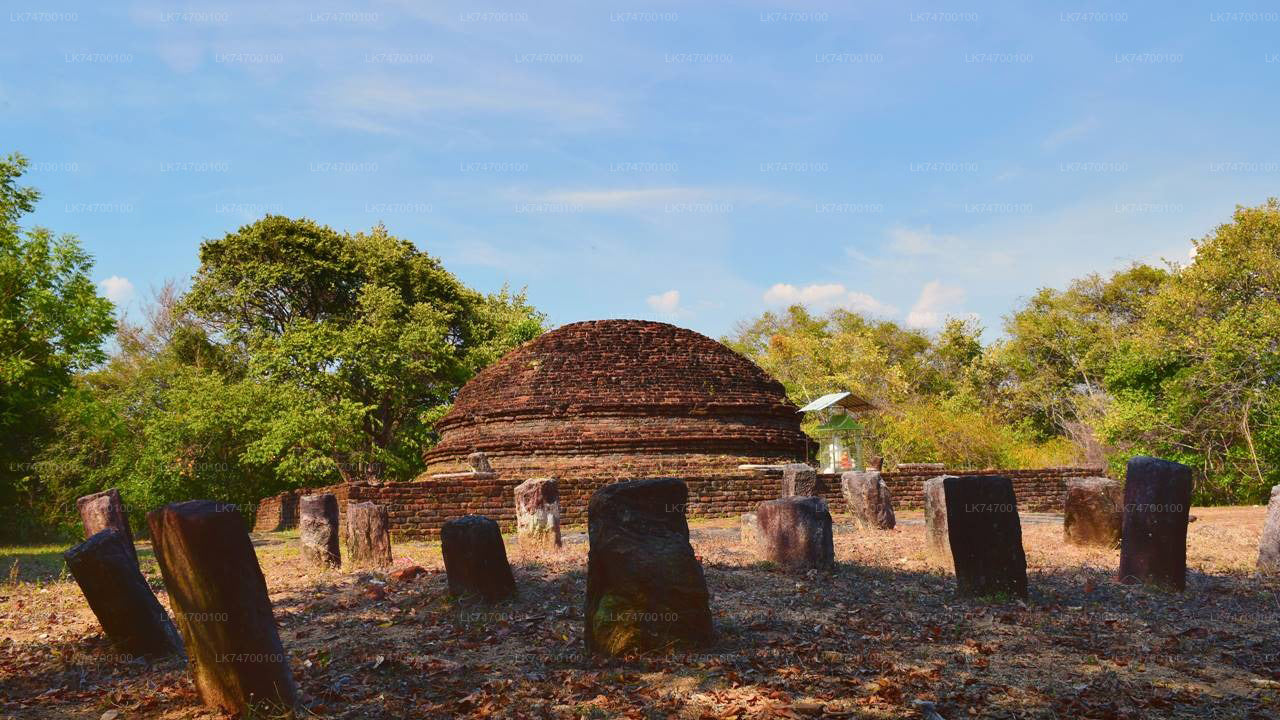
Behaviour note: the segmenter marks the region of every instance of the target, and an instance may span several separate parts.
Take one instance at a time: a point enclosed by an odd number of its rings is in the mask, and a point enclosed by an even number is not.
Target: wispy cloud
[[[432,120],[463,117],[518,117],[579,128],[583,126],[616,127],[620,122],[620,114],[595,94],[589,100],[579,93],[568,93],[546,83],[527,78],[519,82],[508,75],[487,84],[437,85],[384,76],[346,77],[314,91],[311,99],[312,111],[318,118],[345,128],[380,134],[405,134]]]
[[[930,227],[918,228],[911,228],[899,226],[889,230],[889,249],[899,253],[909,255],[940,255],[956,249],[961,243],[957,237],[950,235],[943,235],[935,234]]]
[[[1047,136],[1042,144],[1045,150],[1055,150],[1061,146],[1087,135],[1098,128],[1100,124],[1096,117],[1091,116],[1071,125],[1060,129]]]
[[[662,188],[577,190],[543,192],[537,196],[537,201],[580,206],[590,210],[608,210],[650,208],[673,203],[706,202],[713,195],[709,189],[694,187],[667,187]]]

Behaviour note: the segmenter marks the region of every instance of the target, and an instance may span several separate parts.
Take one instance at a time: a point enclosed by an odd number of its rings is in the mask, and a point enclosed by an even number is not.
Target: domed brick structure
[[[710,477],[734,473],[744,463],[774,464],[801,461],[807,448],[797,408],[787,400],[783,387],[755,364],[708,337],[670,324],[633,320],[608,320],[571,323],[534,339],[485,369],[460,390],[451,411],[436,424],[441,441],[423,456],[428,467],[422,478],[470,469],[466,456],[477,451],[486,453],[494,471],[504,478],[536,477],[621,479],[651,476]]]

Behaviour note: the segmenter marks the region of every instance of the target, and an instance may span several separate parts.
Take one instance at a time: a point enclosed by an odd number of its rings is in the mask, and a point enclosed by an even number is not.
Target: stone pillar
[[[1107,478],[1075,478],[1067,480],[1067,491],[1064,502],[1064,538],[1067,543],[1088,546],[1116,547],[1120,542],[1123,517],[1123,492],[1119,482]]]
[[[708,592],[701,565],[690,544],[685,510],[689,496],[685,482],[671,478],[654,478],[609,484],[594,493],[588,505],[589,547],[584,643],[588,651],[617,656],[632,651],[666,651],[675,646],[702,646],[714,639]]]
[[[1257,569],[1264,573],[1280,573],[1280,485],[1272,486],[1266,517],[1260,542]]]
[[[950,555],[950,548],[947,521],[946,497],[944,481],[955,476],[939,476],[924,482],[923,491],[927,541],[929,550],[933,554],[944,557]]]
[[[335,568],[341,565],[339,542],[339,514],[336,496],[330,493],[314,495],[305,495],[299,501],[300,525],[300,540],[303,558],[308,564],[320,567]]]
[[[467,460],[473,471],[479,473],[492,473],[493,470],[486,453],[477,451],[471,453],[467,456]]]
[[[850,513],[853,526],[857,528],[887,530],[895,527],[896,521],[891,494],[879,471],[872,470],[863,472],[846,472],[841,475],[841,488]]]
[[[792,463],[784,466],[783,471],[781,497],[787,497],[798,496],[802,497],[821,496],[822,490],[819,478],[815,469],[807,464],[799,463]]]
[[[763,558],[789,570],[832,567],[835,563],[831,516],[825,500],[815,497],[789,497],[760,503],[756,513],[760,525],[761,551]]]
[[[246,712],[251,702],[292,710],[298,699],[289,661],[279,638],[266,585],[242,516],[235,507],[205,499],[168,505],[147,515],[154,549],[176,619],[185,644],[196,689],[205,706],[233,714]]]
[[[447,521],[442,527],[440,534],[442,552],[450,593],[457,596],[472,595],[479,596],[487,602],[494,602],[515,594],[516,590],[513,574],[509,564],[500,530],[496,522],[483,516],[469,515]]]
[[[85,531],[85,537],[89,538],[101,531],[110,528],[119,532],[136,566],[138,562],[134,539],[125,509],[118,490],[112,488],[105,491],[81,497],[77,501],[77,506]]]
[[[982,597],[1004,593],[1021,599],[1027,596],[1026,562],[1015,495],[1011,479],[999,476],[964,476],[943,479],[949,542],[957,579],[958,593],[963,596]]]
[[[1127,465],[1124,495],[1124,515],[1118,580],[1127,584],[1144,583],[1179,591],[1185,589],[1186,555],[1186,540],[1192,485],[1192,470],[1183,464],[1140,455],[1130,460]]]
[[[522,544],[528,543],[532,546],[544,546],[561,547],[560,510],[557,481],[549,478],[534,478],[525,481],[513,489],[517,522],[517,535]]]
[[[132,656],[161,657],[182,653],[182,645],[176,629],[139,570],[135,557],[130,551],[134,548],[116,528],[105,528],[66,552],[64,556],[67,565],[108,638],[122,652]]]
[[[354,566],[369,565],[380,567],[390,566],[392,559],[392,555],[388,513],[385,507],[371,502],[349,502],[346,517],[346,539],[348,562]]]
[[[757,514],[753,512],[743,513],[740,517],[740,542],[746,547],[750,549],[758,548],[762,542],[761,530]]]

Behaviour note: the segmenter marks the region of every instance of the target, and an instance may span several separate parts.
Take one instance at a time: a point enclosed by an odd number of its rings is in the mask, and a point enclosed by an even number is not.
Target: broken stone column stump
[[[798,496],[802,497],[821,496],[822,490],[819,478],[815,469],[807,464],[799,463],[792,463],[783,466],[781,497],[789,497]]]
[[[467,457],[468,463],[474,472],[481,473],[493,473],[492,467],[486,453],[477,451],[470,453]]]
[[[1016,500],[1011,479],[1000,476],[963,476],[943,479],[948,538],[957,580],[958,593],[963,596],[980,597],[1004,594],[1020,598],[1027,597],[1026,561]]]
[[[928,547],[932,554],[942,557],[950,556],[950,548],[947,523],[945,480],[954,476],[938,476],[924,482],[923,487],[924,509]]]
[[[450,593],[457,596],[471,595],[478,596],[487,602],[494,602],[513,595],[516,590],[514,578],[506,553],[498,523],[484,516],[468,515],[447,521],[442,527],[440,535],[442,552]]]
[[[104,491],[82,497],[77,500],[77,506],[85,531],[85,537],[89,538],[101,531],[110,528],[117,530],[121,535],[135,564],[138,563],[134,539],[125,509],[118,490],[113,488]]]
[[[236,715],[263,704],[289,710],[297,704],[297,693],[288,659],[279,637],[266,584],[242,516],[234,506],[202,499],[168,505],[147,515],[154,549],[189,660],[189,668],[204,706]]]
[[[392,563],[392,555],[388,513],[386,507],[370,502],[349,502],[346,517],[346,540],[348,561],[354,565],[385,567]]]
[[[1280,484],[1272,487],[1265,521],[1259,547],[1259,554],[1257,562],[1257,568],[1260,572],[1269,573],[1280,573]]]
[[[105,528],[64,553],[65,561],[106,635],[121,652],[131,656],[158,658],[182,653],[182,645],[176,629],[140,571],[131,546],[115,528]]]
[[[300,541],[304,560],[310,565],[329,568],[339,567],[341,563],[339,544],[339,515],[336,495],[329,493],[303,496],[299,502],[299,511]]]
[[[713,640],[713,629],[708,592],[702,568],[690,544],[685,511],[689,493],[683,480],[668,478],[652,478],[610,484],[593,493],[588,506],[589,548],[584,643],[588,651],[617,656],[628,652],[666,650],[676,646],[702,646]]]
[[[761,531],[758,516],[755,512],[743,513],[740,517],[740,542],[745,546],[753,549],[758,547],[762,541],[761,536]]]
[[[834,565],[834,549],[831,517],[826,501],[816,497],[789,497],[760,503],[756,511],[762,542],[760,548],[762,557],[788,570],[798,570],[830,567]]]
[[[1118,580],[1126,584],[1144,583],[1177,591],[1185,589],[1187,531],[1192,485],[1192,470],[1183,464],[1146,456],[1131,458],[1127,465],[1124,493],[1124,512]]]
[[[863,472],[846,472],[841,475],[841,489],[849,510],[853,526],[860,529],[870,529],[889,530],[895,527],[896,519],[893,507],[892,496],[879,471],[872,470]]]
[[[517,522],[517,535],[521,543],[536,546],[562,547],[560,524],[561,512],[560,508],[557,482],[550,478],[532,478],[513,488]]]
[[[1107,478],[1077,478],[1067,480],[1067,490],[1064,502],[1064,538],[1067,543],[1085,546],[1116,547],[1120,542],[1123,519],[1123,492],[1119,482]]]

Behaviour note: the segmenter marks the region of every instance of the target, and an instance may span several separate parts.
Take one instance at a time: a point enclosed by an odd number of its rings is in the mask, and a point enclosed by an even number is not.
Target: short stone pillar
[[[963,596],[982,597],[1003,594],[1020,598],[1027,597],[1026,561],[1016,500],[1011,479],[1000,476],[965,476],[943,478],[949,543],[957,580],[958,593]]]
[[[550,478],[532,478],[515,487],[513,491],[515,502],[517,525],[517,535],[521,544],[528,544],[535,547],[540,546],[561,547],[562,543],[560,525],[561,512],[560,508],[557,482]]]
[[[757,548],[762,541],[761,532],[758,515],[753,512],[743,513],[740,517],[740,542],[746,547],[752,549]]]
[[[588,504],[589,553],[583,641],[588,652],[618,655],[633,651],[666,651],[678,646],[702,646],[714,639],[708,592],[702,567],[690,543],[685,511],[689,493],[684,481],[671,478],[652,478],[609,484],[594,493]]]
[[[1268,573],[1280,573],[1280,484],[1272,487],[1265,521],[1259,547],[1259,554],[1257,562],[1257,568],[1259,572]]]
[[[804,497],[821,496],[822,490],[819,478],[815,469],[807,464],[799,463],[792,463],[783,466],[781,497],[791,497],[795,496]]]
[[[341,565],[339,542],[339,514],[336,496],[330,493],[307,495],[300,498],[299,509],[300,542],[304,559],[308,564],[320,567],[335,568]]]
[[[1073,478],[1066,481],[1067,490],[1064,502],[1064,538],[1067,543],[1085,546],[1116,547],[1120,542],[1123,518],[1123,491],[1119,482],[1108,478]]]
[[[477,451],[470,453],[467,457],[468,463],[474,472],[481,473],[494,473],[486,453]]]
[[[281,643],[263,575],[242,516],[234,506],[203,499],[168,505],[147,515],[153,545],[176,620],[184,641],[196,689],[205,706],[233,714],[246,712],[251,704],[293,709],[298,700],[289,660]]]
[[[940,557],[950,556],[950,548],[947,521],[946,497],[944,481],[955,476],[938,476],[924,482],[923,487],[924,511],[928,549],[931,553]]]
[[[388,513],[386,507],[370,502],[348,502],[346,517],[346,541],[348,562],[355,566],[365,566],[386,567],[392,563],[392,555]]]
[[[1186,465],[1152,457],[1140,456],[1131,459],[1127,465],[1124,495],[1124,515],[1118,580],[1127,584],[1143,583],[1178,591],[1185,589],[1186,560],[1186,542],[1192,486],[1192,470]]]
[[[761,543],[760,552],[763,559],[770,561],[787,570],[798,570],[832,567],[835,561],[831,516],[825,499],[814,497],[789,497],[760,503],[756,512],[760,528]]]
[[[440,534],[442,552],[450,594],[457,596],[477,596],[488,602],[495,602],[515,594],[516,586],[499,527],[492,519],[478,515],[469,515],[447,521],[442,527]]]
[[[130,551],[134,548],[117,529],[107,527],[66,552],[63,558],[108,638],[122,652],[131,656],[148,657],[162,657],[182,653],[182,645],[176,629],[139,570],[135,557]]]
[[[77,506],[85,531],[85,537],[89,538],[101,531],[110,528],[119,532],[136,566],[138,562],[134,539],[125,509],[118,490],[112,488],[101,492],[82,497],[77,500]]]
[[[896,521],[891,494],[879,471],[873,470],[862,472],[846,472],[841,475],[841,489],[855,528],[887,530],[895,527]]]

